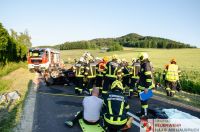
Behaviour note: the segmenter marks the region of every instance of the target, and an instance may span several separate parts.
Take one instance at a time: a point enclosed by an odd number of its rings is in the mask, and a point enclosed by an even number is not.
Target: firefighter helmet
[[[84,58],[82,57],[80,57],[79,61],[82,62],[84,62]]]
[[[103,56],[103,61],[107,62],[108,61],[108,57],[106,55],[104,58]]]
[[[117,60],[118,59],[118,55],[114,54],[112,57],[113,61],[115,58]]]
[[[148,54],[145,52],[141,52],[140,54],[139,52],[138,58],[142,61],[149,58]]]
[[[170,63],[176,63],[176,59],[174,58],[173,57],[170,61]]]
[[[123,90],[123,86],[121,82],[122,81],[117,80],[113,82],[111,86],[111,89],[118,89],[116,88]]]

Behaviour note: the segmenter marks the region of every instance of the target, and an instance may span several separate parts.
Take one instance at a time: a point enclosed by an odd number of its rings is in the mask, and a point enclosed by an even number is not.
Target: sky
[[[18,32],[22,32],[28,30],[29,34],[31,35],[33,46],[42,45],[49,45],[60,44],[69,41],[88,40],[96,38],[119,37],[131,33],[135,33],[146,36],[153,36],[166,38],[200,47],[200,0],[0,0],[0,21],[7,30],[13,29]]]

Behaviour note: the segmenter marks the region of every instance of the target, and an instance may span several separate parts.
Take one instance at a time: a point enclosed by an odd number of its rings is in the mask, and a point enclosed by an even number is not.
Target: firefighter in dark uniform
[[[140,62],[138,58],[137,61],[135,57],[134,59],[133,57],[132,62],[130,73],[131,82],[130,85],[130,92],[131,96],[135,93],[138,97],[138,92],[140,92],[142,91],[138,91],[137,85],[139,80],[139,74],[140,70],[141,66],[140,68]]]
[[[90,94],[91,94],[93,86],[95,82],[96,74],[96,64],[95,64],[92,56],[88,56],[87,65],[86,63],[85,71],[84,75],[85,75],[87,81],[86,85],[87,91],[88,89]]]
[[[120,70],[120,67],[117,61],[117,55],[113,55],[112,58],[112,60],[107,63],[105,69],[105,74],[103,86],[102,95],[103,97],[106,93],[107,94],[108,91],[110,87],[115,80],[117,80],[118,71]]]
[[[126,127],[126,128],[130,128],[133,118],[128,118],[127,113],[129,109],[129,106],[127,97],[123,95],[123,87],[122,83],[118,80],[117,80],[113,82],[111,87],[111,91],[106,95],[104,99],[103,108],[104,116],[103,116],[105,124],[110,132],[116,132]]]
[[[122,64],[121,62],[123,76],[122,79],[123,88],[124,87],[129,87],[130,83],[129,85],[130,73],[128,65],[128,62],[124,59],[122,59]]]
[[[75,93],[80,95],[83,91],[84,87],[83,85],[84,73],[85,69],[84,65],[85,67],[84,59],[82,56],[79,61],[75,64],[75,69],[74,67],[75,73],[75,81],[76,79],[75,84]]]
[[[103,83],[105,72],[105,68],[108,61],[108,57],[106,55],[103,59],[103,61],[99,62],[96,66],[96,74],[97,72],[96,77],[96,87],[98,87],[100,91],[101,94],[103,87],[102,89]]]
[[[138,90],[140,91],[144,91],[146,94],[150,88],[151,89],[155,87],[155,84],[153,82],[152,77],[153,79],[152,75],[153,76],[150,62],[148,58],[149,58],[147,53],[140,53],[139,56],[138,56],[141,62],[141,67],[139,75],[140,79],[139,78],[139,83]],[[141,116],[147,116],[148,112],[147,114],[148,108],[148,100],[144,101],[141,100]]]

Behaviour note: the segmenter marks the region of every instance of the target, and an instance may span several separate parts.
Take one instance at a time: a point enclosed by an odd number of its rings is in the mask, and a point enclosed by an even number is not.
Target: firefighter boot
[[[171,91],[170,93],[171,89],[170,88],[166,88],[166,89],[167,96],[171,96],[170,95]]]
[[[174,96],[175,92],[174,90],[171,90],[170,95],[172,98]]]
[[[148,108],[141,108],[141,111],[140,116],[143,117],[147,117],[148,113]]]

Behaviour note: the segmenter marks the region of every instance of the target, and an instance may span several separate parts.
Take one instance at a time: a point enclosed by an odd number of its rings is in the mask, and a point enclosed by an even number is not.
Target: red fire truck
[[[50,70],[54,67],[61,67],[59,66],[60,64],[60,52],[57,50],[49,48],[30,48],[28,52],[27,60],[28,62],[28,68],[30,71],[34,71],[38,70],[41,71],[46,70]]]

